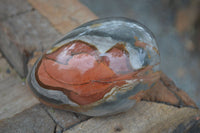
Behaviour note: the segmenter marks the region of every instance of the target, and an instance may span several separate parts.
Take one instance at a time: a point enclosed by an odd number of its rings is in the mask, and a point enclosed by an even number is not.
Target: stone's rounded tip
[[[28,82],[29,86],[36,96],[44,103],[54,107],[81,113],[92,116],[99,116],[112,114],[122,112],[132,107],[137,99],[129,99],[139,92],[150,88],[159,78],[159,64],[160,62],[158,49],[154,38],[151,32],[142,25],[137,22],[128,19],[120,18],[111,18],[109,19],[102,19],[89,22],[75,29],[54,44],[52,48],[45,53],[37,60],[28,76]]]

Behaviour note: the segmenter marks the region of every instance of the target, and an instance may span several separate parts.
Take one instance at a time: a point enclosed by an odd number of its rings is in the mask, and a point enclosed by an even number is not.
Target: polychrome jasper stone
[[[89,22],[75,29],[54,44],[52,48],[44,53],[37,61],[33,67],[27,79],[29,86],[35,95],[39,98],[42,103],[55,107],[91,116],[97,116],[108,115],[125,111],[133,106],[137,100],[137,98],[132,98],[142,91],[151,88],[155,82],[159,79],[160,75],[159,70],[159,64],[160,62],[158,48],[151,32],[144,26],[135,21],[124,18],[109,18],[105,19],[100,19]]]

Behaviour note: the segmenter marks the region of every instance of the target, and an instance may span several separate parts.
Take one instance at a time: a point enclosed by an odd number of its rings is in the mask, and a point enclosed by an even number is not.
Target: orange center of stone
[[[73,101],[80,105],[84,105],[92,103],[97,101],[103,98],[106,93],[110,91],[113,87],[117,86],[121,86],[127,83],[124,80],[133,79],[133,75],[134,71],[130,63],[129,54],[124,45],[125,44],[116,44],[105,53],[101,54],[96,47],[85,42],[78,40],[64,45],[59,48],[55,51],[49,54],[45,54],[42,58],[37,67],[36,72],[36,79],[40,85],[44,88],[52,90],[59,90],[63,92]]]

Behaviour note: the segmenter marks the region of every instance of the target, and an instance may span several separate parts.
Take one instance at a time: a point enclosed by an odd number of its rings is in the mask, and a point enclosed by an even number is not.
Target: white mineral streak
[[[80,39],[81,40],[89,43],[93,45],[98,49],[101,54],[103,54],[112,47],[119,42],[115,40],[114,40],[110,37],[102,37],[94,36],[90,36],[86,35],[88,36],[81,36]]]
[[[121,87],[117,86],[113,87],[110,92],[109,92],[105,94],[103,99],[105,99],[107,101],[111,101],[116,99],[116,94],[123,93],[133,88],[138,84],[138,80],[136,79],[132,80],[126,80],[126,83],[128,84],[125,84],[122,86]]]
[[[145,54],[146,53],[141,53],[139,50],[139,52],[134,49],[132,45],[131,47],[131,44],[127,43],[126,46],[127,50],[130,51],[129,54],[130,62],[133,68],[136,69],[140,69],[142,66],[144,62]],[[140,58],[144,58],[142,59],[140,61]]]

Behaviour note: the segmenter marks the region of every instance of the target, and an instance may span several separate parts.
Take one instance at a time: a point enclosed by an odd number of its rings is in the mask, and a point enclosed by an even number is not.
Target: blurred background
[[[152,31],[155,36],[160,50],[161,60],[161,70],[171,78],[176,84],[180,88],[187,92],[189,95],[198,105],[200,108],[200,43],[200,0],[122,0],[79,0],[84,4],[90,9],[99,17],[101,18],[113,16],[122,16],[134,19],[145,25]]]
[[[55,0],[0,0],[0,132],[25,132],[60,133],[76,125],[81,125],[82,130],[82,122],[86,121],[91,118],[71,112],[67,112],[44,106],[36,99],[26,85],[26,76],[37,58],[33,58],[40,56],[42,52],[49,48],[53,43],[74,28],[88,21],[98,18],[112,17],[116,16],[121,17],[125,17],[136,20],[150,29],[155,36],[160,50],[161,62],[161,70],[176,83],[177,87],[185,91],[195,102],[200,109],[200,74],[199,70],[200,66],[200,0]],[[171,117],[176,117],[179,122],[178,115],[184,122],[183,115],[188,117],[196,112],[184,109],[178,113],[175,108],[165,115],[170,117],[164,117],[165,121],[169,121],[170,131],[172,131],[171,126],[182,129],[177,133],[190,128],[188,126],[196,125],[198,133],[200,117],[191,117],[189,124],[177,123],[179,125],[172,125],[175,119],[171,122]],[[125,129],[114,122],[124,123],[116,120],[123,118],[119,115],[118,119],[114,119],[113,124],[107,118],[102,121],[96,120],[101,124],[96,127],[92,128],[90,124],[84,127],[92,130],[91,132],[108,124],[109,129],[117,126],[116,131],[126,131],[126,127],[135,127],[126,123],[128,119],[135,123],[135,118],[130,119],[128,114],[124,119]],[[159,116],[168,111],[168,107],[164,108],[154,108],[159,110],[153,118],[161,120]],[[137,128],[149,126],[149,122],[155,119],[149,119],[149,114],[145,118],[147,125],[136,123]],[[153,121],[153,127],[158,128]],[[96,124],[92,119],[92,126]],[[135,115],[141,115],[136,111]],[[145,109],[149,107],[145,105]]]
[[[176,84],[180,88],[187,92],[192,99],[200,106],[200,74],[199,70],[200,66],[200,0],[78,0],[84,5],[90,9],[96,16],[100,18],[118,16],[134,19],[147,26],[152,31],[156,38],[160,50],[161,60],[161,70],[169,76]],[[0,58],[10,59],[9,63],[15,62],[16,66],[14,66],[17,70],[24,67],[23,72],[17,71],[22,74],[20,75],[24,80],[27,73],[26,64],[29,58],[33,56],[33,52],[29,52],[35,50],[32,44],[37,44],[40,49],[45,49],[42,44],[49,44],[61,37],[43,17],[25,0],[0,0],[0,28],[3,27],[0,31],[0,48],[3,53]],[[12,73],[12,69],[5,65],[4,60],[1,60],[0,65],[0,80],[4,72],[8,74]],[[11,43],[15,44],[22,52],[19,54],[8,49],[15,49]],[[4,38],[6,36],[13,41],[9,42]],[[11,57],[14,53],[16,56]],[[73,8],[73,4],[69,6]],[[17,59],[20,58],[22,62]],[[23,45],[24,49],[20,46]],[[28,0],[30,1],[35,2],[32,0]]]

